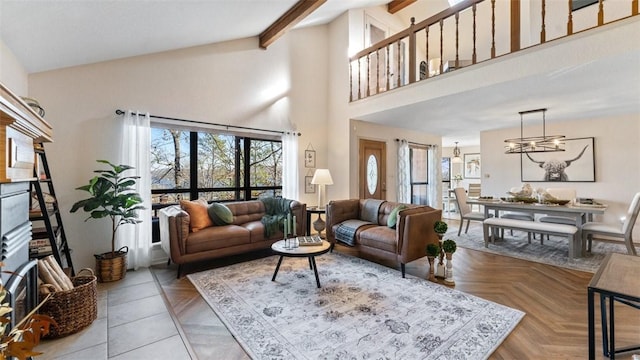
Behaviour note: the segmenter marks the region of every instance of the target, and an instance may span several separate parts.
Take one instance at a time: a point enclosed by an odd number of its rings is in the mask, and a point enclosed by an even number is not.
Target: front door
[[[362,199],[370,198],[384,200],[386,199],[386,143],[378,141],[360,139],[359,144],[359,194]]]

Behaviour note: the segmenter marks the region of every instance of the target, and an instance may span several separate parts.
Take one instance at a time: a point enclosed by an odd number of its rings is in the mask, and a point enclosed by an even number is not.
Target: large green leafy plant
[[[136,224],[142,222],[138,217],[137,210],[144,209],[142,197],[135,190],[136,180],[140,178],[139,176],[126,176],[122,173],[135,168],[127,165],[116,165],[106,160],[97,160],[98,163],[106,164],[112,168],[108,170],[93,170],[98,174],[90,180],[88,185],[81,186],[75,189],[88,192],[92,197],[77,202],[73,205],[70,211],[73,213],[82,208],[90,216],[84,221],[109,217],[112,223],[111,246],[111,255],[115,254],[115,246],[116,232],[119,226],[126,224]]]

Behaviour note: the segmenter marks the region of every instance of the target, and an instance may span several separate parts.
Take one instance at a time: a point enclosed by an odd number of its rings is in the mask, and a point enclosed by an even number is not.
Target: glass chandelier
[[[455,146],[453,150],[453,154],[454,156],[452,159],[452,163],[462,163],[463,161],[461,157],[460,156],[460,150],[458,147],[458,142],[455,142]]]
[[[519,112],[520,116],[521,124],[520,138],[515,138],[507,139],[503,142],[508,143],[505,147],[505,154],[523,153],[546,152],[565,151],[565,143],[566,137],[563,135],[546,135],[546,120],[545,116],[547,108],[530,110]],[[524,137],[524,129],[523,122],[525,114],[531,114],[534,113],[542,113],[542,135]]]

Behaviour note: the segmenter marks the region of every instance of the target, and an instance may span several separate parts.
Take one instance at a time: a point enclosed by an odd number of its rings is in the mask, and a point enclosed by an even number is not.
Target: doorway
[[[384,200],[386,199],[386,143],[379,141],[360,139],[359,142],[359,197],[362,199],[370,198]]]

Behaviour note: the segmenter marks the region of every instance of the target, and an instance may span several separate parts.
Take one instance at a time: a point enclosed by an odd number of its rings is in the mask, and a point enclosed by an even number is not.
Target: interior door
[[[361,139],[359,142],[359,192],[360,198],[364,199],[369,198],[386,200],[386,143],[378,141]]]

